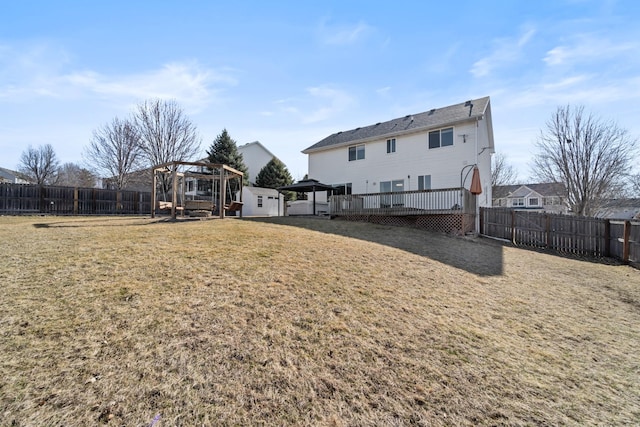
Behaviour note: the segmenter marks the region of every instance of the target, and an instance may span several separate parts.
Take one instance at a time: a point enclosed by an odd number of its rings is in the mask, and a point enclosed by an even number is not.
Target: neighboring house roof
[[[534,191],[544,197],[559,196],[564,197],[566,192],[564,184],[560,183],[538,183],[536,184],[519,184],[513,185],[495,186],[493,189],[493,198],[498,199],[510,197],[525,197]]]
[[[7,181],[12,183],[23,182],[31,183],[32,181],[25,175],[19,172],[4,168],[0,168],[0,182]]]
[[[606,201],[598,211],[593,215],[600,218],[617,219],[622,219],[626,220],[631,219],[640,219],[640,198],[634,198],[630,199],[615,199]]]
[[[247,143],[243,145],[238,146],[237,148],[241,151],[245,150],[250,147],[255,145],[261,147],[266,153],[275,158],[277,158],[277,156],[276,156],[262,144],[258,141],[254,141],[254,142]]]
[[[422,113],[410,115],[373,125],[335,133],[302,151],[302,153],[306,154],[343,145],[406,134],[428,129],[452,125],[464,121],[481,119],[486,114],[490,114],[490,97],[485,97],[441,108],[435,108]]]

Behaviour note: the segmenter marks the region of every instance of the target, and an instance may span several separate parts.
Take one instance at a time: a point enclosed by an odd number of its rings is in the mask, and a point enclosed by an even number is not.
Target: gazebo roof
[[[306,179],[290,185],[277,188],[278,191],[286,191],[307,192],[311,192],[327,190],[333,190],[333,186],[321,183],[314,179]]]

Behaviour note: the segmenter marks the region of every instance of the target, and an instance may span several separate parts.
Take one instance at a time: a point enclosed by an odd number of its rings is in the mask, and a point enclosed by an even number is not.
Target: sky
[[[517,171],[521,182],[530,181],[536,139],[558,106],[584,106],[586,111],[627,129],[634,138],[640,138],[640,1],[549,0],[545,1],[348,1],[167,1],[0,1],[0,167],[18,169],[21,154],[30,146],[52,145],[60,162],[84,164],[83,153],[95,130],[117,117],[128,117],[138,103],[149,98],[175,99],[199,130],[202,156],[225,127],[238,146],[258,140],[286,164],[294,179],[301,179],[307,171],[307,157],[301,151],[331,134],[486,96],[491,96],[495,147]]]

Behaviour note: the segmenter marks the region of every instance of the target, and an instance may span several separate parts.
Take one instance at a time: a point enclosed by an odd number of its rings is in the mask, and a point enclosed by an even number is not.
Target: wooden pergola
[[[151,217],[155,218],[157,190],[157,179],[158,173],[170,175],[172,180],[172,190],[171,217],[176,220],[179,180],[187,177],[202,180],[210,180],[212,183],[212,196],[213,194],[213,183],[219,180],[219,197],[217,201],[218,205],[219,217],[224,218],[226,210],[238,210],[242,218],[242,203],[243,173],[226,165],[203,162],[174,161],[154,166],[152,170],[153,181],[152,186],[152,202]],[[231,205],[226,205],[226,190],[229,179],[239,179],[240,185],[240,201],[232,201]],[[187,169],[194,167],[200,168],[200,171]],[[210,172],[206,173],[201,171],[205,168]],[[230,198],[233,200],[233,194]]]

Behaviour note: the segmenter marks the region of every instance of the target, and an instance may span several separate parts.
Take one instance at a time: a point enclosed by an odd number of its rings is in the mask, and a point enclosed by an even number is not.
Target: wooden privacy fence
[[[151,212],[151,192],[145,192],[109,190],[93,188],[82,188],[0,183],[0,214],[18,215],[23,214],[86,215],[146,214]]]
[[[516,245],[540,248],[546,248],[572,254],[599,257],[612,257],[640,267],[640,221],[616,220],[524,211],[501,208],[480,208],[480,234],[487,236],[507,240]]]

